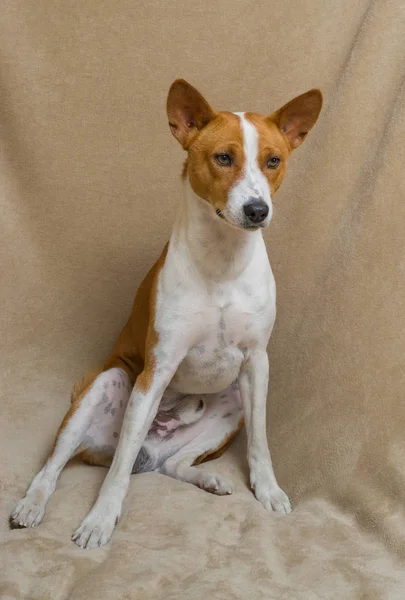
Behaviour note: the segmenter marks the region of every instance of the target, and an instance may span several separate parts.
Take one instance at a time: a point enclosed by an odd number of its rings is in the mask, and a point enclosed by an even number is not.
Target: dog
[[[284,513],[291,512],[289,499],[276,481],[266,435],[266,407],[269,365],[266,349],[276,316],[276,289],[262,234],[272,218],[272,198],[284,178],[288,155],[303,142],[317,120],[322,106],[322,92],[313,89],[295,98],[267,117],[251,112],[226,112],[214,110],[197,90],[180,78],[171,85],[167,100],[167,114],[171,132],[188,154],[182,174],[183,199],[169,242],[137,291],[131,314],[110,356],[99,370],[88,375],[73,388],[71,405],[59,429],[49,458],[11,514],[11,527],[33,527],[40,523],[60,472],[71,457],[79,455],[87,463],[110,467],[95,504],[71,538],[81,548],[97,547],[107,543],[119,518],[132,473],[156,471],[220,495],[233,493],[232,482],[218,474],[199,469],[196,465],[220,454],[245,423],[251,486],[257,499],[266,509]]]

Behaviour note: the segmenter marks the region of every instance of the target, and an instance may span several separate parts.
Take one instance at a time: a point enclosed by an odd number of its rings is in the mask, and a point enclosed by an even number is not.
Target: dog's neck
[[[194,267],[205,279],[215,282],[224,282],[235,278],[248,268],[258,247],[264,244],[261,230],[249,231],[239,229],[228,224],[218,217],[209,203],[197,196],[186,177],[183,186],[183,200],[173,229],[172,240],[176,246],[180,247],[182,252],[186,252]]]

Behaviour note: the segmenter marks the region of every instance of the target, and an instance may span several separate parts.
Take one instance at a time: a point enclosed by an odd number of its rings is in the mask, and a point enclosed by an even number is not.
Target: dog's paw
[[[201,475],[198,482],[198,487],[212,493],[219,495],[231,495],[234,489],[233,484],[231,481],[220,475],[203,471],[201,471]]]
[[[288,497],[282,489],[278,486],[272,485],[272,486],[257,484],[254,490],[256,497],[266,510],[273,511],[285,514],[289,514],[292,510],[290,502]]]
[[[290,502],[288,497],[282,489],[278,485],[270,469],[261,467],[263,468],[255,470],[251,473],[251,486],[257,499],[263,506],[266,510],[273,511],[285,514],[289,514],[292,510]]]
[[[112,535],[114,529],[119,520],[120,513],[116,508],[112,508],[111,505],[107,508],[98,507],[95,505],[86,516],[79,527],[72,536],[72,541],[81,548],[93,548],[102,546],[108,543]]]
[[[15,508],[10,515],[10,524],[11,528],[21,528],[34,527],[40,524],[45,514],[45,504],[42,502],[38,502],[35,495],[28,495],[19,501]]]

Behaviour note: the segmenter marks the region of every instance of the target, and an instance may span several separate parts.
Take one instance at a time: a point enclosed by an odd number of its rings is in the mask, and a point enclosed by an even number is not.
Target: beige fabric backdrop
[[[21,0],[2,4],[0,24],[1,346],[1,436],[0,598],[5,599],[263,599],[404,599],[405,580],[404,309],[405,277],[404,74],[405,3],[401,0],[323,0],[170,2]],[[137,286],[167,239],[177,206],[182,152],[169,133],[164,110],[167,88],[176,77],[187,78],[219,109],[269,111],[314,85],[323,88],[326,102],[321,120],[304,146],[291,158],[289,174],[275,200],[275,218],[265,236],[278,286],[278,321],[270,346],[272,380],[268,414],[268,428],[276,471],[296,510],[289,518],[266,513],[248,491],[243,435],[217,463],[216,469],[233,476],[237,492],[230,498],[217,498],[185,484],[155,474],[133,477],[122,521],[107,548],[84,552],[70,542],[70,535],[92,504],[106,471],[74,463],[64,471],[42,526],[28,531],[8,531],[7,515],[43,461],[68,404],[71,385],[86,369],[106,356],[126,318]]]

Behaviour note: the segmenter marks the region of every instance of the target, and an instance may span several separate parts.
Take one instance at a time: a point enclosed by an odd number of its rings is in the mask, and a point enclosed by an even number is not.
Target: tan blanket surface
[[[405,9],[403,0],[283,0],[206,0],[202,2],[73,0],[65,2],[19,0],[2,3],[0,23],[1,372],[0,467],[0,599],[104,600],[297,599],[405,599],[405,368],[405,159],[404,51]],[[91,551],[79,550],[69,538],[95,499],[106,470],[73,463],[64,470],[43,522],[38,529],[9,531],[8,513],[43,463],[68,404],[72,382],[105,357],[127,317],[136,288],[168,238],[180,191],[179,176],[183,157],[166,124],[165,99],[170,83],[182,76],[201,90],[215,108],[269,112],[313,86],[323,89],[326,107],[311,136],[290,161],[289,173],[275,200],[275,217],[265,236],[278,287],[278,321],[270,344],[271,382],[268,409],[269,438],[279,481],[292,499],[295,510],[289,518],[266,513],[248,490],[243,434],[214,467],[232,477],[237,489],[232,497],[215,497],[186,484],[155,474],[133,476],[121,521],[108,547]]]

